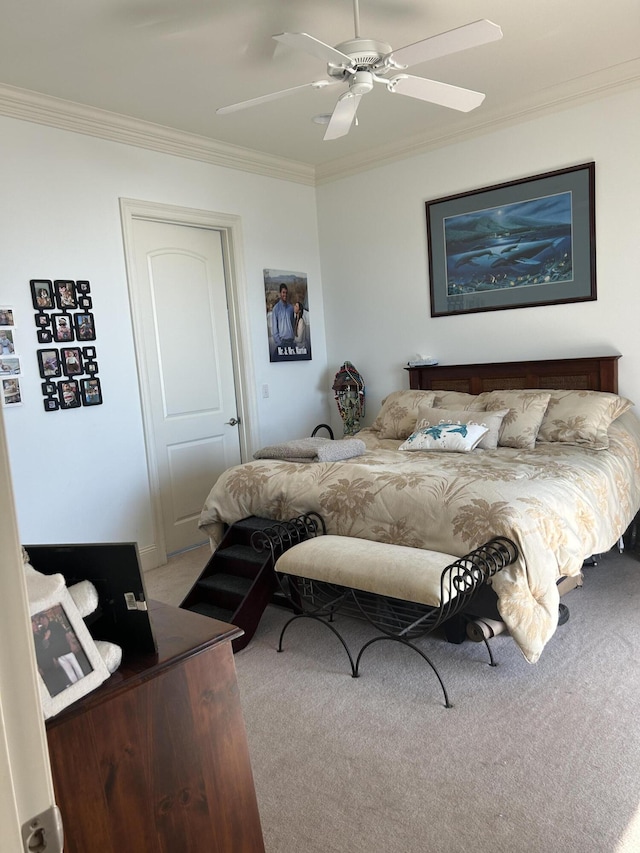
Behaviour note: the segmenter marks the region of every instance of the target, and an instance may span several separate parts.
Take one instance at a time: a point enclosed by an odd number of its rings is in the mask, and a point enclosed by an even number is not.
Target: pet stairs
[[[233,651],[237,652],[246,646],[253,637],[264,611],[269,603],[290,607],[284,596],[279,592],[269,551],[259,553],[251,546],[251,537],[255,532],[274,526],[274,520],[252,516],[233,524],[227,529],[219,545],[207,563],[202,572],[182,602],[179,607],[237,626],[244,631],[244,635],[233,641]]]

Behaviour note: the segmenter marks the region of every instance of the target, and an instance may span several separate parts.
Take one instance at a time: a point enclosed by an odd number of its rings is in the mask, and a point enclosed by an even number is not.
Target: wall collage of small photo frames
[[[50,346],[36,350],[40,376],[43,380],[41,387],[44,407],[47,412],[99,405],[103,403],[96,349],[92,342],[96,339],[95,319],[92,310],[91,284],[86,280],[50,280],[32,279],[30,283],[37,330],[38,343]]]
[[[8,306],[0,306],[0,399],[3,407],[11,407],[22,405],[22,396],[20,384],[21,369],[20,358],[16,353],[17,342],[15,332],[16,327],[13,308]]]

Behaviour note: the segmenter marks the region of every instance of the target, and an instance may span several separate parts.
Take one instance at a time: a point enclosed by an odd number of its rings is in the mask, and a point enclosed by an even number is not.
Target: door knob
[[[233,417],[229,420],[231,421],[226,422],[227,425],[234,426],[240,423],[240,420],[235,418],[236,417]]]

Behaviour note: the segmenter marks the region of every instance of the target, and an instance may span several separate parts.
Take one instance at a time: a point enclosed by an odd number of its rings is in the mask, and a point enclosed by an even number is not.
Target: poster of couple
[[[312,360],[307,281],[306,273],[289,272],[278,270],[264,269],[265,300],[270,358],[270,362],[279,362],[303,360]]]

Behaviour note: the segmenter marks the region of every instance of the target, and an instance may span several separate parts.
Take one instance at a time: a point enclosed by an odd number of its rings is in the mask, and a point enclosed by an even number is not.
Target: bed
[[[374,422],[356,435],[364,442],[365,452],[353,458],[333,463],[304,463],[262,459],[231,468],[218,479],[206,500],[199,523],[216,547],[226,525],[252,515],[283,521],[311,510],[323,516],[329,533],[431,550],[461,556],[495,536],[507,536],[517,544],[521,557],[492,580],[500,616],[528,662],[535,663],[558,626],[558,580],[579,575],[585,559],[614,547],[640,508],[640,422],[631,409],[632,403],[617,394],[617,356],[590,358],[408,368],[410,389],[387,395]],[[467,424],[499,422],[472,452],[433,452],[435,448],[413,450],[410,439],[432,430],[426,440],[435,441],[431,423],[438,409],[448,414],[445,420],[461,422],[448,415],[465,413]]]

